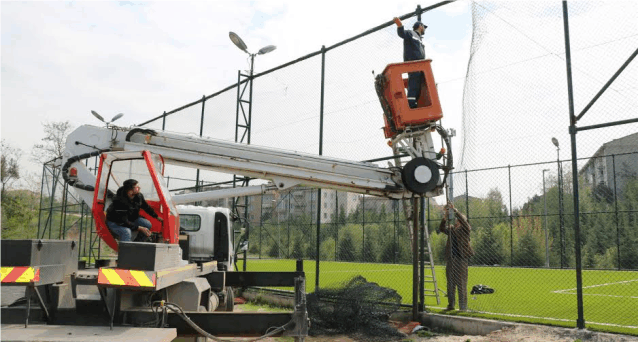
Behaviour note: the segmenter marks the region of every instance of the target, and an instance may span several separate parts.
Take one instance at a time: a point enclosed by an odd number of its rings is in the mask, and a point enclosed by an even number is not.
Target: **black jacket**
[[[424,46],[422,42],[422,36],[415,31],[409,30],[406,31],[403,26],[397,27],[397,33],[399,37],[403,38],[404,51],[403,55],[404,61],[408,61],[419,60],[425,59],[425,53]]]
[[[158,216],[145,200],[142,194],[140,193],[130,199],[126,193],[122,188],[120,188],[107,210],[106,217],[107,221],[110,221],[121,226],[127,227],[134,231],[138,229],[138,227],[132,223],[139,217],[140,209],[142,209],[148,213],[152,217],[157,218]]]

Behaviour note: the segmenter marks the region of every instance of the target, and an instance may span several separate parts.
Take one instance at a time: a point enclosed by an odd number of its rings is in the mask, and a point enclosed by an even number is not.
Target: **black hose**
[[[125,141],[130,142],[130,138],[135,134],[139,133],[148,134],[155,136],[157,135],[156,131],[152,130],[153,129],[134,128],[128,132],[125,138]]]
[[[69,158],[62,168],[62,176],[65,182],[74,187],[82,190],[91,191],[95,190],[94,186],[81,183],[76,179],[73,180],[68,177],[68,170],[72,164],[78,161],[92,157],[97,156],[105,152],[111,151],[108,149],[103,149],[97,151],[86,153]],[[109,191],[109,198],[113,195],[112,191]]]
[[[440,134],[444,141],[446,145],[447,159],[446,166],[442,169],[444,169],[444,176],[443,180],[441,184],[445,184],[446,181],[450,171],[453,170],[453,159],[452,150],[451,152],[449,137],[446,130],[441,126],[436,124],[435,128],[439,134]]]

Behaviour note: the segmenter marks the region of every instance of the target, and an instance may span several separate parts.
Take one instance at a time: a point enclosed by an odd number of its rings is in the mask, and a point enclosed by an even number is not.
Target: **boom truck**
[[[165,335],[168,327],[179,336],[250,335],[257,336],[285,333],[301,342],[307,334],[309,322],[305,304],[305,276],[302,262],[298,261],[296,270],[289,272],[238,272],[233,270],[234,255],[232,224],[233,216],[229,209],[199,207],[185,204],[211,199],[246,196],[284,190],[301,185],[403,200],[408,224],[412,224],[412,198],[442,195],[448,173],[452,168],[452,157],[446,132],[437,121],[443,116],[429,60],[389,64],[376,78],[375,85],[384,113],[384,132],[394,156],[386,168],[374,164],[236,143],[178,133],[142,128],[80,126],[68,136],[61,171],[65,180],[91,208],[98,236],[118,254],[117,264],[99,265],[90,269],[78,269],[78,249],[75,241],[39,240],[2,240],[2,286],[26,285],[26,298],[36,298],[40,309],[31,309],[31,299],[22,306],[2,308],[3,335],[19,336],[27,340],[38,340],[29,334],[28,322],[42,318],[51,326],[63,326],[66,330],[86,326],[127,327],[126,338],[130,339],[136,327],[144,327],[145,337]],[[164,221],[159,221],[141,212],[151,221],[154,243],[117,242],[106,225],[105,211],[118,187],[129,177],[138,180],[148,202]],[[216,171],[270,181],[265,184],[237,188],[171,195],[164,178],[165,164]],[[293,313],[233,313],[233,287],[287,286],[295,288],[295,303]],[[404,76],[411,72],[421,72],[425,75],[417,108],[409,108],[406,96],[407,81]],[[100,159],[96,176],[84,165],[83,160],[94,157]],[[442,149],[435,151],[434,131],[441,135]],[[81,334],[74,329],[67,338],[71,341]],[[102,340],[115,340],[112,330],[110,335]],[[20,322],[25,325],[8,326]]]

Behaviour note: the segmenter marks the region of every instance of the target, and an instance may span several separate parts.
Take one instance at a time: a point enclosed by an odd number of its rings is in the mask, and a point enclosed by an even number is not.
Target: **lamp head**
[[[552,137],[551,140],[554,145],[558,148],[559,146],[559,144],[558,140],[554,137]]]
[[[230,33],[229,31],[229,36],[232,42],[241,50],[247,53],[248,53],[246,44],[243,41],[237,34],[231,31]]]
[[[258,54],[261,55],[274,51],[276,48],[277,47],[273,45],[269,45],[262,48],[258,51]]]
[[[92,115],[98,119],[99,120],[103,122],[105,122],[103,117],[96,112],[97,111],[91,110]]]
[[[117,120],[123,116],[124,114],[122,113],[120,113],[116,115],[111,119],[110,123],[111,123]]]

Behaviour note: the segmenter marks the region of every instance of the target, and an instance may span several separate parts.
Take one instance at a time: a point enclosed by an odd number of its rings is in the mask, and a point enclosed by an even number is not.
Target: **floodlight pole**
[[[573,192],[574,210],[575,257],[576,259],[576,275],[577,305],[578,317],[576,322],[579,329],[585,329],[585,324],[583,303],[582,278],[581,247],[579,207],[579,193],[576,137],[577,129],[576,124],[578,120],[574,112],[574,104],[572,80],[571,65],[571,59],[568,18],[568,8],[566,0],[563,0],[562,5],[563,13],[565,44],[567,79],[570,123],[569,130],[571,138]]]

